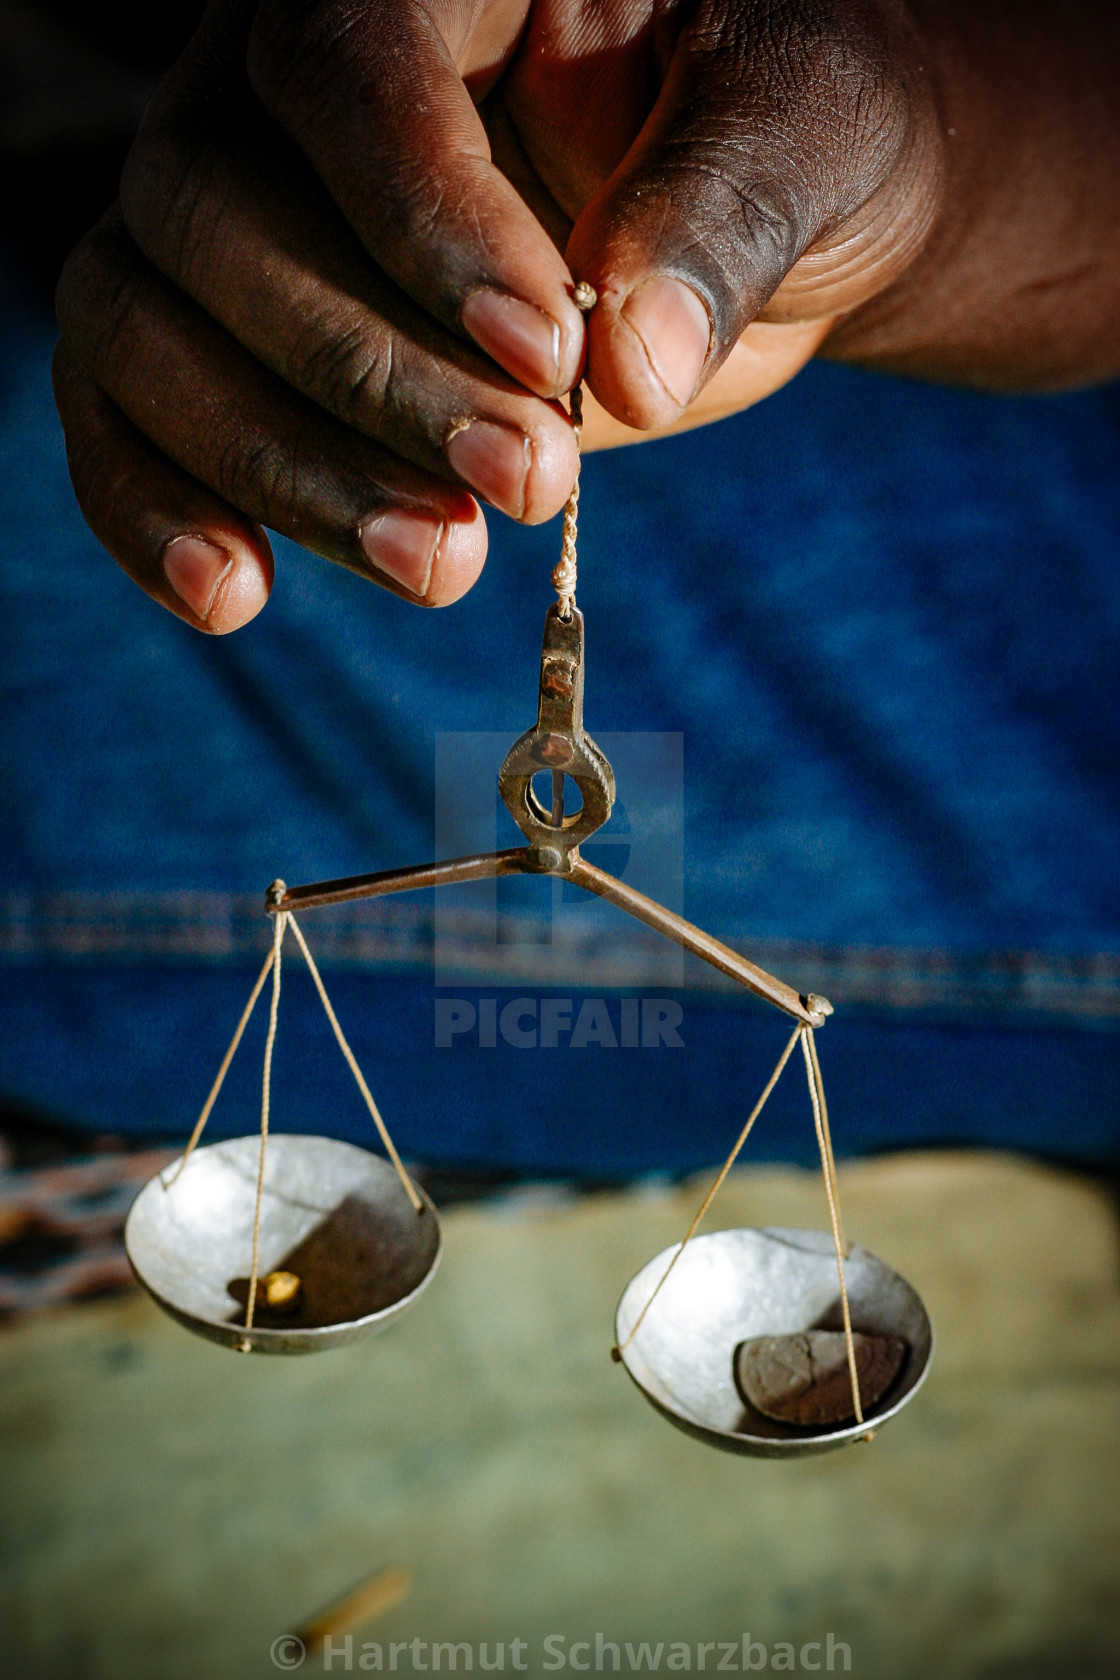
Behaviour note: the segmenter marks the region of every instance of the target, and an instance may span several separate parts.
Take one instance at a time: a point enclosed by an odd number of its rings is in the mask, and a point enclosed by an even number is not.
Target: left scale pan
[[[417,1301],[436,1271],[441,1251],[440,1224],[433,1204],[419,1188],[420,1210],[414,1208],[390,1162],[350,1144],[318,1136],[275,1134],[269,1140],[261,1200],[259,1273],[287,1273],[300,1280],[295,1300],[274,1309],[258,1294],[253,1326],[245,1329],[260,1138],[239,1138],[196,1149],[180,1173],[178,1161],[148,1183],[134,1202],[126,1223],[125,1244],[134,1272],[157,1304],[189,1330],[236,1351],[287,1354],[319,1352],[381,1331]]]

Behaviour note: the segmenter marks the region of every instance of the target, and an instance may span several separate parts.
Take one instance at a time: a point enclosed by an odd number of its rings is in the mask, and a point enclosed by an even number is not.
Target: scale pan
[[[259,1275],[287,1271],[300,1278],[300,1293],[290,1313],[265,1306],[259,1291],[253,1329],[244,1330],[260,1137],[238,1138],[195,1150],[176,1183],[169,1185],[177,1162],[148,1182],[130,1208],[124,1242],[135,1273],[158,1305],[193,1332],[237,1350],[282,1354],[308,1353],[332,1348],[385,1328],[416,1300],[435,1273],[442,1239],[436,1210],[421,1190],[423,1212],[415,1211],[389,1162],[353,1145],[324,1137],[279,1134],[269,1137],[261,1210]]]
[[[756,1336],[843,1329],[834,1244],[829,1234],[810,1229],[730,1229],[691,1240],[621,1359],[630,1376],[649,1401],[677,1427],[716,1448],[748,1456],[786,1458],[821,1453],[857,1440],[895,1415],[917,1391],[926,1376],[933,1348],[933,1331],[922,1302],[907,1282],[870,1252],[854,1244],[844,1268],[853,1330],[902,1338],[907,1350],[900,1373],[880,1401],[865,1411],[866,1423],[805,1428],[772,1420],[751,1408],[740,1395],[732,1370],[738,1344]],[[616,1346],[622,1346],[676,1250],[670,1247],[648,1262],[631,1280],[621,1298],[616,1315]]]

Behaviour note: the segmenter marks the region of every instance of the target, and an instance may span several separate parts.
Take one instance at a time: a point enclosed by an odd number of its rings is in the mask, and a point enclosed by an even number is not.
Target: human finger
[[[532,523],[554,516],[563,505],[576,472],[576,451],[570,422],[558,405],[544,402],[495,369],[492,362],[424,313],[373,265],[307,166],[266,118],[230,124],[217,110],[186,122],[176,107],[150,116],[131,153],[122,181],[121,210],[127,227],[146,257],[259,360],[291,386],[356,430],[438,477],[456,479],[514,518]]]
[[[113,213],[70,255],[56,297],[64,341],[73,359],[162,454],[253,522],[266,525],[416,601],[439,606],[458,598],[475,580],[485,559],[486,533],[479,506],[466,492],[437,480],[352,431],[286,386],[146,263]]]
[[[579,372],[584,346],[583,321],[571,300],[572,278],[559,252],[510,182],[492,163],[486,133],[455,60],[468,50],[475,11],[446,0],[366,0],[341,12],[335,0],[262,0],[250,37],[248,63],[251,84],[268,111],[295,140],[376,262],[418,305],[446,326],[469,337],[510,375],[540,396],[555,397],[570,387]],[[507,29],[511,49],[527,6],[510,7]]]
[[[78,504],[91,530],[127,574],[153,599],[197,629],[220,635],[242,627],[266,604],[273,580],[273,558],[265,532],[160,454],[61,347],[55,353],[52,374],[56,401],[65,436],[70,473]]]
[[[640,430],[625,425],[599,403],[591,392],[584,393],[581,444],[585,453],[694,429],[742,411],[765,399],[791,380],[816,353],[833,327],[832,317],[800,323],[752,322],[692,402],[674,420],[659,428]]]
[[[575,224],[567,252],[573,271],[596,287],[601,302],[589,324],[588,378],[607,411],[632,428],[671,425],[755,320],[802,321],[840,315],[889,283],[917,253],[934,223],[941,187],[941,135],[919,48],[904,13],[889,0],[703,1],[679,34],[656,105],[621,164],[595,194]]]

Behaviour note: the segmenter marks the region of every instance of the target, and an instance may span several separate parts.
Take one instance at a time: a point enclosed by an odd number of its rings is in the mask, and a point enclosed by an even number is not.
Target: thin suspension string
[[[815,1086],[820,1105],[821,1121],[827,1159],[826,1174],[831,1177],[842,1251],[845,1258],[849,1257],[849,1245],[845,1236],[839,1197],[837,1175],[831,1139],[826,1098],[817,1052],[814,1033],[810,1030],[807,1039],[812,1066],[812,1078],[811,1085]]]
[[[862,1426],[864,1419],[860,1394],[844,1268],[845,1249],[840,1223],[837,1189],[830,1168],[830,1150],[827,1146],[823,1120],[823,1084],[819,1084],[819,1064],[816,1059],[811,1026],[800,1029],[816,1132],[820,1151],[837,1264],[846,1349],[856,1420]]]
[[[281,912],[275,916],[272,970],[273,981],[268,1030],[265,1047],[262,1082],[261,1139],[252,1236],[252,1250],[249,1292],[246,1314],[246,1329],[252,1329],[258,1287],[260,1222],[269,1125],[271,1066],[277,1028],[281,981],[282,942],[288,918],[287,913]]]
[[[339,1024],[319,972],[302,933],[293,915],[289,912],[282,914],[290,926],[306,962],[341,1051],[353,1075],[392,1162],[415,1211],[422,1214],[424,1205],[402,1162],[357,1062]]]
[[[261,1141],[255,1198],[249,1290],[245,1328],[253,1327],[259,1280],[260,1228],[269,1125],[272,1060],[277,1029],[281,982],[281,953],[285,930],[290,923],[340,1047],[361,1092],[403,1186],[415,1210],[422,1214],[424,1206],[401,1160],[335,1014],[316,965],[301,931],[290,912],[279,912],[274,915],[273,944],[259,974],[180,1163],[164,1187],[169,1190],[183,1170],[200,1139],[221,1090],[233,1058],[269,974],[274,976],[262,1078]],[[238,1344],[241,1351],[250,1351],[248,1340]]]
[[[577,575],[577,551],[580,463],[582,432],[582,392],[577,384],[570,393],[570,407],[577,452],[576,475],[563,511],[562,545],[561,558],[552,571],[552,585],[556,591],[561,618],[569,619],[575,606]]]
[[[561,559],[552,571],[552,584],[557,593],[560,616],[567,621],[575,607],[577,576],[577,549],[580,465],[583,414],[581,385],[578,381],[570,393],[570,411],[577,452],[576,475],[564,509]],[[582,312],[588,313],[597,303],[597,292],[586,281],[580,281],[573,290],[573,301]]]
[[[164,1189],[170,1189],[178,1179],[200,1139],[222,1087],[227,1073],[257,1001],[275,962],[275,945],[270,950],[253,988],[249,998],[182,1158],[173,1175],[164,1184]]]
[[[731,1152],[709,1190],[663,1274],[624,1341],[611,1349],[613,1358],[618,1361],[637,1333],[644,1319],[725,1180],[780,1077],[803,1029],[800,1024],[794,1031],[754,1108],[748,1118]]]

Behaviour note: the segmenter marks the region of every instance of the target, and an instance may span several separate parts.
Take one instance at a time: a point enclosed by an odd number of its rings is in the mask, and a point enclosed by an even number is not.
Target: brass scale
[[[793,1457],[867,1439],[912,1398],[928,1372],[934,1337],[920,1297],[896,1271],[843,1236],[823,1089],[813,1033],[833,1011],[824,997],[800,994],[715,938],[580,856],[579,846],[607,822],[616,796],[612,766],[584,729],[584,620],[574,603],[574,566],[570,581],[544,619],[536,724],[513,744],[498,774],[498,792],[525,839],[520,847],[292,888],[276,881],[266,895],[274,941],[185,1155],[141,1191],[126,1222],[126,1245],[136,1274],[158,1304],[189,1329],[238,1351],[295,1354],[327,1349],[383,1329],[416,1302],[436,1272],[442,1244],[437,1210],[407,1174],[342,1031],[294,913],[350,901],[518,874],[559,877],[625,911],[791,1017],[795,1034],[683,1241],[653,1258],[630,1280],[617,1306],[613,1352],[646,1398],[674,1424],[712,1446],[751,1456]],[[774,1228],[694,1234],[794,1047],[804,1052],[830,1214],[831,1232]],[[291,927],[390,1159],[323,1136],[268,1135],[269,1081],[279,1002],[281,944]],[[271,974],[273,989],[265,1062],[261,1134],[195,1148],[257,997]],[[751,1380],[760,1359],[786,1396],[761,1410]],[[832,1375],[816,1390],[807,1357],[831,1347]],[[893,1368],[883,1393],[875,1385],[876,1350],[893,1349]],[[543,805],[532,784],[542,772],[552,772],[552,807]],[[564,519],[574,563],[576,486]],[[565,811],[564,777],[579,789],[582,806]],[[831,1381],[832,1408],[812,1409]]]

